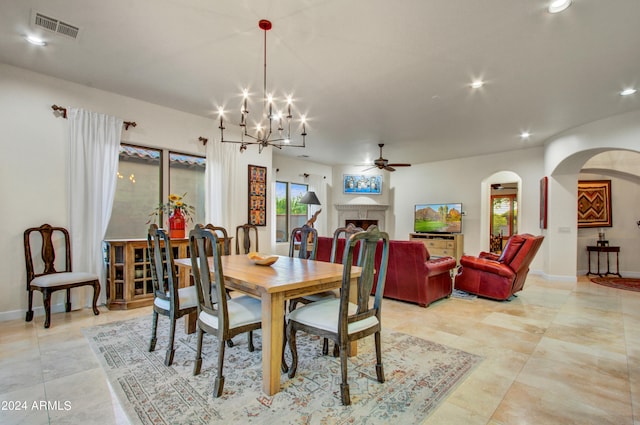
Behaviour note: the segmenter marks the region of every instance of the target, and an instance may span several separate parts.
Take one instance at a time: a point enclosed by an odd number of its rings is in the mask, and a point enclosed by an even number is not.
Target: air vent
[[[36,28],[41,28],[51,32],[53,32],[69,38],[76,39],[79,33],[79,27],[67,23],[34,11],[32,11],[32,25]]]

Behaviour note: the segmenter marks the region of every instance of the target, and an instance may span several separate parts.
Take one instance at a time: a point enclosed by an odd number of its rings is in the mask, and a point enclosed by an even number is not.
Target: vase
[[[182,212],[179,208],[175,208],[173,212],[169,218],[169,237],[172,239],[181,239],[185,238],[185,218]]]

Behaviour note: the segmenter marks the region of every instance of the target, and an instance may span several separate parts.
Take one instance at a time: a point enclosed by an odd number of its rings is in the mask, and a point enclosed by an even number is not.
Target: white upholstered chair
[[[69,232],[65,228],[52,226],[47,223],[39,227],[29,228],[24,233],[24,243],[26,270],[28,298],[28,307],[25,320],[29,323],[33,318],[33,291],[37,290],[42,293],[45,313],[44,327],[49,329],[51,321],[51,296],[54,291],[66,290],[66,299],[65,308],[66,312],[71,312],[71,288],[83,286],[94,286],[92,306],[95,315],[100,315],[97,306],[97,302],[100,291],[99,278],[97,274],[72,270]],[[56,252],[54,240],[57,236],[61,236],[65,256],[63,260],[56,261]],[[32,239],[36,233],[40,236],[39,241],[32,244]],[[64,270],[56,270],[57,264],[64,264]],[[39,256],[34,253],[40,245]]]
[[[222,395],[224,384],[223,366],[224,362],[225,342],[236,335],[248,332],[248,339],[249,351],[253,351],[252,331],[261,328],[261,301],[246,295],[239,296],[228,299],[225,289],[224,276],[221,260],[221,252],[217,237],[214,232],[197,224],[189,234],[192,269],[198,300],[198,330],[196,359],[193,374],[198,375],[201,369],[202,361],[202,345],[204,333],[215,335],[218,340],[218,362],[213,394],[215,398]],[[213,247],[213,271],[214,277],[212,282],[206,249],[207,245]]]
[[[178,282],[170,240],[167,234],[163,229],[159,229],[156,224],[151,224],[148,230],[148,239],[149,259],[151,263],[152,280],[154,292],[152,334],[149,347],[150,352],[155,350],[157,339],[158,316],[162,315],[170,318],[170,332],[169,341],[165,358],[165,365],[171,366],[175,353],[174,344],[176,321],[181,317],[196,312],[197,308],[197,295],[195,287],[189,286],[182,288],[178,288]]]
[[[345,248],[346,254],[343,258],[343,274],[340,298],[311,303],[298,308],[289,313],[287,328],[287,339],[291,350],[293,362],[288,372],[289,379],[296,375],[298,359],[296,343],[296,332],[299,330],[333,340],[340,347],[341,381],[341,400],[344,405],[350,405],[349,385],[347,378],[347,365],[348,347],[351,342],[373,334],[375,338],[376,364],[376,374],[379,382],[384,382],[381,342],[381,308],[388,261],[389,238],[387,234],[378,230],[376,226],[370,226],[367,231],[360,232],[351,236]],[[357,265],[362,267],[362,274],[357,280],[357,303],[350,302],[349,297],[354,250],[360,242]],[[374,302],[370,305],[369,298],[373,287],[375,270],[374,263],[377,248],[382,250]]]

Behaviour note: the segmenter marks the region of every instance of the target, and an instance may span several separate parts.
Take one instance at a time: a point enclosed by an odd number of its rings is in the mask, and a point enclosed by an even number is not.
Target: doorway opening
[[[518,232],[518,183],[513,182],[507,183],[497,183],[491,184],[491,197],[490,226],[490,251],[496,253],[501,253],[505,243],[510,237]]]

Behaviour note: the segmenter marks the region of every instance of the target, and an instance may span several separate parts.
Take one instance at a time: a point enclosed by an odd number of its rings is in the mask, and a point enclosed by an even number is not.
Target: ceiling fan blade
[[[385,166],[383,168],[388,171],[392,172],[395,171],[395,168],[394,168],[389,165]]]
[[[375,164],[374,166],[372,166],[362,170],[362,172],[364,172],[370,170],[374,168],[376,168]]]
[[[387,164],[388,166],[397,167],[406,167],[411,166],[411,164],[403,163],[395,163],[391,164]]]

